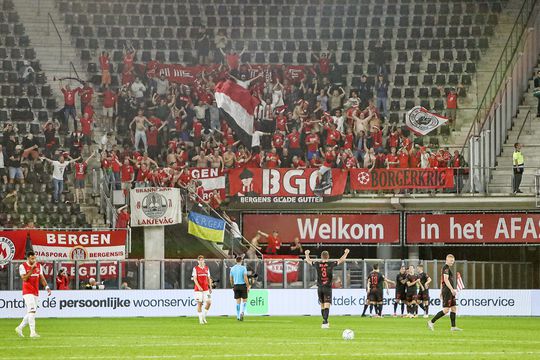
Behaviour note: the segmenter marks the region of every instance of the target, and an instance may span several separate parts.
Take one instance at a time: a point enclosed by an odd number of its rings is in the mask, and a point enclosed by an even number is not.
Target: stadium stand
[[[53,156],[61,150],[70,148],[71,144],[67,135],[67,129],[49,120],[57,109],[56,101],[49,83],[22,24],[11,0],[4,0],[2,4],[2,11],[0,15],[0,56],[2,60],[2,66],[0,70],[0,89],[1,93],[0,104],[0,136],[5,168],[0,181],[0,199],[1,197],[0,227],[12,227],[33,226],[48,227],[52,224],[56,227],[90,227],[79,203],[74,204],[71,175],[67,176],[64,192],[59,203],[52,203],[52,194],[51,169],[38,159],[40,155]],[[15,172],[20,172],[23,178],[19,178]],[[9,172],[13,172],[13,176],[8,179]],[[50,128],[45,128],[49,122]]]

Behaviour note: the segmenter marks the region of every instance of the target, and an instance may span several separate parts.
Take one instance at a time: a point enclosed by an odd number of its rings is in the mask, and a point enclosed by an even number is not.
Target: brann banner
[[[144,226],[156,226],[169,225],[181,223],[182,218],[181,213],[181,204],[180,189],[174,188],[162,188],[149,187],[145,188],[136,188],[131,190],[130,195],[131,217],[131,227]]]

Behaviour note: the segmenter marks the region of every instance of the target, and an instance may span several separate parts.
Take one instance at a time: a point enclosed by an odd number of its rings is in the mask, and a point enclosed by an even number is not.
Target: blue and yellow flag
[[[204,215],[194,212],[190,212],[188,216],[188,233],[205,240],[217,242],[223,242],[224,236],[225,225],[225,221],[220,219],[209,216]]]

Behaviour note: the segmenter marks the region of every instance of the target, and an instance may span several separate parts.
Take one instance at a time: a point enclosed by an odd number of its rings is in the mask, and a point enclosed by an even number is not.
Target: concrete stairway
[[[458,109],[456,129],[443,146],[448,146],[451,150],[454,149],[460,150],[465,142],[475,116],[477,112],[476,109],[483,97],[493,75],[493,72],[499,60],[503,50],[522,5],[522,0],[510,0],[504,10],[499,16],[499,24],[494,28],[495,34],[490,39],[490,48],[481,56],[481,60],[477,64],[477,73],[472,78],[472,84],[468,89],[468,93],[466,98],[460,98],[458,102]]]
[[[522,152],[524,156],[526,169],[523,176],[520,190],[528,194],[534,193],[534,174],[540,167],[540,126],[540,119],[536,118],[536,113],[538,100],[532,95],[533,89],[533,80],[529,80],[529,91],[524,94],[523,104],[519,106],[519,113],[513,120],[514,127],[509,131],[506,143],[504,144],[502,153],[497,159],[497,168],[493,171],[488,190],[491,193],[505,193],[507,194],[512,192],[512,156],[515,142],[519,142],[523,144]],[[527,114],[530,109],[530,114],[525,125],[524,123]],[[519,134],[522,124],[523,128],[520,136]]]
[[[65,27],[64,22],[56,8],[54,0],[41,0],[37,2],[33,0],[14,0],[15,9],[18,13],[21,21],[24,25],[26,33],[29,37],[32,45],[35,49],[38,58],[56,97],[57,103],[61,107],[63,103],[63,97],[60,91],[59,83],[52,80],[55,78],[70,76],[75,76],[69,62],[73,63],[75,68],[80,75],[85,76],[75,49],[71,44],[71,38]],[[54,26],[49,18],[48,14],[50,14],[55,23],[62,38],[62,57],[60,57],[60,40]],[[78,82],[73,82],[73,85],[78,86]],[[39,17],[37,4],[39,2]]]

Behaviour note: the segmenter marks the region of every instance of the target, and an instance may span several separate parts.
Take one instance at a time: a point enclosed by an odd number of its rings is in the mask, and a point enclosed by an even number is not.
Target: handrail
[[[82,79],[81,78],[76,69],[74,66],[73,62],[71,61],[70,60],[70,64],[71,70],[72,68],[75,74],[78,79]]]
[[[218,212],[208,205],[198,194],[187,187],[183,189],[187,190],[188,194],[192,194],[195,198],[199,200],[200,204],[202,204],[207,207],[210,211],[230,226],[229,221],[221,216]],[[241,237],[244,242],[244,243],[248,245],[248,247],[253,248],[258,255],[263,256],[262,252],[259,250],[249,241],[241,234],[240,235]]]
[[[59,30],[52,17],[50,12],[48,12],[47,32],[47,35],[50,35],[50,32],[49,25],[52,21],[52,23],[60,41],[60,55],[59,64],[62,64],[63,62],[63,40]]]
[[[517,137],[516,142],[519,142],[519,139],[522,133],[523,129],[529,118],[531,113],[531,110],[529,109],[526,116],[524,121],[523,122],[520,128],[520,130]]]
[[[532,10],[536,5],[536,0],[531,0],[532,4],[527,10],[528,15],[525,21],[520,21],[525,9],[525,6],[531,2],[529,0],[525,0],[517,16],[513,26],[494,71],[481,102],[477,107],[478,109],[462,147],[461,154],[463,154],[466,146],[468,145],[470,139],[474,136],[474,132],[483,115],[483,109],[488,109],[492,108],[493,104],[500,89],[504,82],[503,80],[506,76],[510,66],[515,56],[524,34],[526,30],[526,25],[529,21],[532,15]],[[508,54],[509,49],[509,45],[512,45],[512,40],[515,35],[514,32],[518,24],[522,26],[520,35],[513,49],[511,54]],[[483,130],[484,126],[487,121],[487,117],[484,117],[478,130],[478,135]],[[503,60],[505,63],[505,68],[502,76],[498,74],[503,65]],[[490,99],[488,99],[488,95],[492,93],[492,86],[497,89],[492,95]],[[495,81],[498,81],[498,84],[494,85]],[[486,105],[489,101],[489,106]]]

